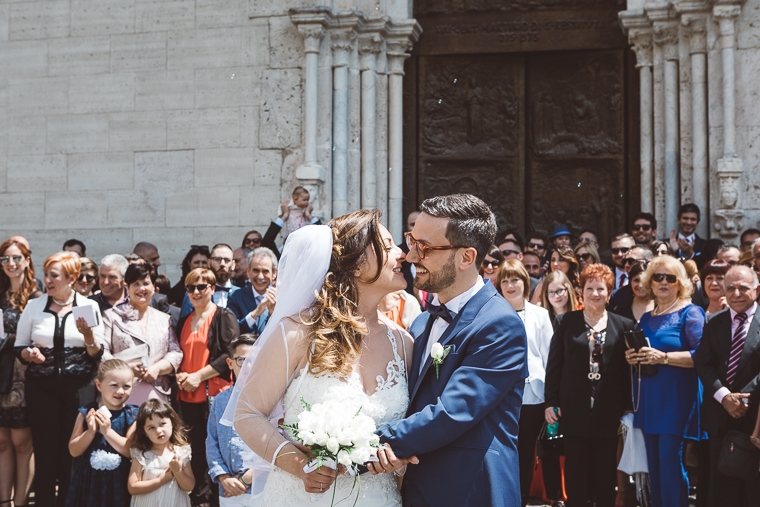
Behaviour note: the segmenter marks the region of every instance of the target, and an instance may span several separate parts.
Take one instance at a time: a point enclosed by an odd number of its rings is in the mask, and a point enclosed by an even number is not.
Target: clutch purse
[[[560,456],[564,455],[563,435],[561,433],[561,421],[560,424],[558,434],[556,437],[549,437],[547,431],[548,424],[545,420],[544,422],[537,441],[537,456],[539,459],[543,459],[555,456]]]
[[[633,349],[638,353],[641,348],[649,346],[643,331],[638,329],[628,331],[624,331],[623,335],[626,345],[629,349]],[[643,364],[638,364],[634,367],[640,376],[653,376],[657,374],[657,365]]]
[[[760,449],[752,443],[748,434],[736,430],[732,430],[727,432],[721,448],[719,459],[718,468],[721,473],[733,477],[745,480],[751,480],[757,477],[758,473],[758,467],[760,463]]]

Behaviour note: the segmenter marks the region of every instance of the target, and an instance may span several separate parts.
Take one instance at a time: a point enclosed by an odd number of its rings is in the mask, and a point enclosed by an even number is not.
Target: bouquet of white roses
[[[357,466],[377,459],[375,455],[380,447],[379,436],[375,434],[377,428],[373,419],[361,413],[361,407],[353,407],[343,402],[332,401],[311,405],[300,398],[305,410],[299,414],[297,424],[281,426],[288,430],[293,438],[310,447],[312,460],[304,469],[307,473],[324,465],[337,469],[338,464],[345,466],[348,472],[354,476],[357,472]]]

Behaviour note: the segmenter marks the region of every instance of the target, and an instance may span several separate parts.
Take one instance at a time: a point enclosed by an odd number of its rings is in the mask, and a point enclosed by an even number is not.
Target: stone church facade
[[[325,219],[362,207],[380,208],[394,236],[400,239],[404,215],[430,195],[462,190],[479,194],[497,211],[501,226],[546,232],[561,221],[577,232],[590,225],[605,242],[639,210],[653,211],[661,222],[660,235],[672,228],[678,203],[693,201],[712,212],[703,218],[700,234],[737,242],[736,232],[760,220],[760,171],[756,171],[760,117],[755,83],[760,75],[760,0],[732,1],[553,0],[336,0],[320,8],[304,0],[0,0],[0,214],[4,219],[0,235],[23,234],[31,240],[37,265],[71,236],[83,240],[95,261],[107,253],[129,251],[138,240],[158,244],[165,270],[174,283],[187,246],[225,241],[237,246],[248,229],[265,229],[296,184],[311,189],[317,215]]]

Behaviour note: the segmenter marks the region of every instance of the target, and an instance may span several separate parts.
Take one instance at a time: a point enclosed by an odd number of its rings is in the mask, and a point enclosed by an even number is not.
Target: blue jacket
[[[254,322],[254,326],[249,326],[246,316],[257,307],[250,282],[247,282],[244,288],[235,292],[230,295],[227,308],[233,312],[238,320],[241,334],[246,333],[252,333],[257,335],[261,335],[268,321],[270,314],[267,308]]]
[[[415,337],[413,364],[409,382],[411,402],[407,417],[380,429],[381,441],[389,443],[396,455],[403,457],[417,456],[421,462],[417,465],[409,465],[403,483],[404,506],[490,506],[519,507],[521,503],[517,446],[518,424],[525,379],[528,375],[526,355],[527,337],[522,321],[506,300],[498,294],[492,284],[487,283],[467,303],[455,317],[438,342],[445,348],[452,347],[440,368],[440,379],[436,379],[435,368],[430,357],[423,357],[432,321],[429,313],[425,312],[416,319],[409,332]],[[425,364],[419,376],[420,364]]]
[[[220,422],[231,396],[232,387],[218,394],[212,406],[207,425],[206,453],[209,470],[208,472],[214,482],[219,482],[218,477],[224,474],[238,477],[248,470],[244,465],[244,459],[248,460],[252,452],[239,436],[233,427],[224,425]],[[224,496],[224,488],[219,484],[219,495]],[[251,494],[250,486],[245,493]]]

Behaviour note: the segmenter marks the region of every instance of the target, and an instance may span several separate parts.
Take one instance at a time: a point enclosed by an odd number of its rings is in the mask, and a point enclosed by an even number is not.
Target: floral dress
[[[8,392],[4,393],[0,392],[0,427],[16,429],[26,428],[30,426],[27,417],[24,385],[26,368],[15,356],[14,349],[16,330],[22,311],[10,303],[10,291],[0,295],[0,310],[2,310],[4,329],[9,339],[8,343],[0,356],[0,366],[3,370],[13,368],[13,373]]]
[[[97,432],[85,453],[75,459],[74,468],[65,507],[129,507],[130,497],[127,486],[128,477],[131,464],[130,459],[118,453],[107,441],[101,433]],[[125,437],[130,426],[134,423],[138,409],[137,405],[125,405],[123,409],[118,411],[111,411],[111,427],[118,434]],[[90,409],[98,410],[98,403],[89,403],[78,410],[85,418],[83,425],[87,428],[86,416]]]

